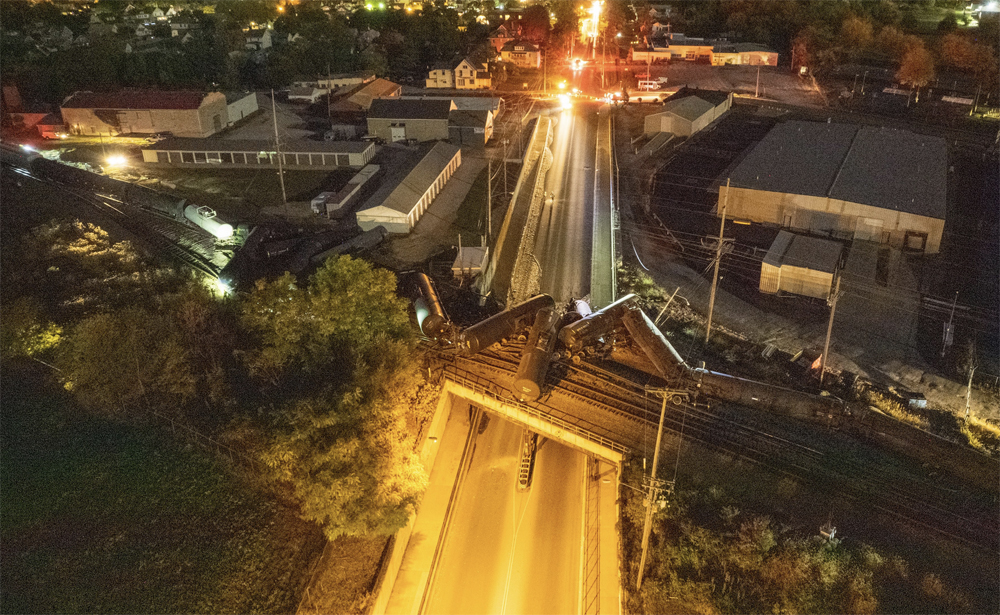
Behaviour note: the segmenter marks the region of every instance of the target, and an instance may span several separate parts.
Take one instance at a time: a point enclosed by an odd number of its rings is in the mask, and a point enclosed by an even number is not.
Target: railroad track
[[[40,179],[28,173],[24,173],[29,177],[57,188],[76,197],[91,206],[103,216],[143,241],[152,253],[165,257],[179,265],[189,268],[216,279],[220,269],[196,250],[182,246],[177,242],[181,241],[197,247],[202,239],[199,234],[196,239],[188,235],[194,231],[178,223],[167,220],[123,203],[113,196],[92,192],[50,180]]]
[[[701,405],[685,404],[684,408],[683,435],[724,454],[744,459],[780,474],[839,493],[851,500],[917,528],[928,529],[973,547],[996,549],[1000,526],[990,502],[972,501],[964,491],[944,489],[927,479],[913,476],[912,472],[896,469],[884,476],[850,455],[835,454],[835,448],[845,443],[838,442],[815,448],[793,441],[794,433],[773,434],[766,420],[756,421],[756,411],[745,411],[738,422],[727,412],[714,412]],[[596,403],[603,407],[590,418],[568,415],[551,404],[551,391],[536,404],[555,416],[607,437],[615,436],[599,423],[610,413],[618,419],[655,429],[659,416],[660,399],[647,397],[643,387],[621,376],[586,363],[576,365],[555,363],[547,383],[559,394],[592,406]],[[518,365],[519,347],[510,344],[500,350],[481,353],[473,357],[448,357],[466,370],[494,383],[512,379]],[[674,411],[665,415],[664,428],[677,433],[682,429],[682,421]],[[815,430],[795,425],[793,430],[815,437]],[[566,372],[561,379],[553,373],[562,370]],[[502,386],[495,385],[496,391],[503,396]]]

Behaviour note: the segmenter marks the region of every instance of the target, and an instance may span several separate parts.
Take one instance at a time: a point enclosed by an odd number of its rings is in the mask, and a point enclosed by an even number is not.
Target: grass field
[[[324,540],[318,528],[299,519],[294,510],[278,503],[232,475],[197,450],[187,450],[153,428],[135,428],[85,416],[66,396],[6,366],[1,380],[3,400],[0,521],[3,564],[0,568],[0,613],[294,613],[307,580],[309,568],[322,549]]]

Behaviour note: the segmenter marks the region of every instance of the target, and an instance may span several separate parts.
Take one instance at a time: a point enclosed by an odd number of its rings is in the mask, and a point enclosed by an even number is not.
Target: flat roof
[[[940,219],[945,219],[947,182],[947,143],[942,139],[901,130],[832,123],[791,121],[775,126],[730,174],[732,186],[757,190],[831,198]]]
[[[61,108],[128,109],[158,109],[181,110],[197,110],[209,93],[193,91],[122,91],[114,93],[84,92],[75,92],[62,103]]]
[[[143,150],[165,151],[251,152],[275,151],[274,141],[265,140],[207,139],[176,137],[170,137],[148,146],[143,146]],[[361,141],[317,141],[296,140],[282,142],[282,153],[362,153],[373,147],[374,143]]]
[[[789,266],[798,267],[828,273],[834,273],[839,263],[843,248],[842,244],[836,241],[796,234],[782,230],[778,234],[768,251],[763,262],[774,267]]]
[[[859,126],[849,124],[790,121],[775,126],[731,173],[730,182],[735,187],[774,192],[826,197],[855,136]]]
[[[679,99],[672,97],[665,102],[663,107],[663,111],[655,115],[660,115],[669,114],[678,116],[689,121],[694,121],[714,109],[716,105],[697,97],[692,96]]]
[[[406,95],[398,97],[401,100],[451,100],[458,111],[477,111],[488,110],[496,113],[503,102],[503,98],[495,97],[465,96],[445,96]]]
[[[830,197],[856,203],[864,203],[881,208],[917,214],[938,219],[945,219],[947,206],[947,169],[948,161],[947,144],[942,138],[919,135],[908,131],[881,127],[861,127],[830,191]]]
[[[428,119],[447,120],[450,112],[455,106],[450,98],[442,100],[419,100],[379,99],[373,100],[368,113],[368,118],[391,119]]]

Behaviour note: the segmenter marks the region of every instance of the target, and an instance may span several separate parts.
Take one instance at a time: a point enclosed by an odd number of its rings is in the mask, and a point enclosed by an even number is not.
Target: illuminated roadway
[[[441,547],[434,578],[422,610],[426,613],[556,614],[580,612],[582,530],[585,459],[581,454],[552,440],[539,439],[533,484],[527,491],[517,490],[517,476],[522,429],[509,422],[492,416],[483,433],[477,437],[474,452],[451,512],[451,521]]]
[[[564,110],[553,116],[557,121],[551,146],[553,161],[545,180],[545,192],[553,196],[543,201],[533,252],[541,268],[541,292],[551,295],[558,303],[582,297],[590,292],[593,223],[595,137],[597,104],[577,102],[572,109]]]

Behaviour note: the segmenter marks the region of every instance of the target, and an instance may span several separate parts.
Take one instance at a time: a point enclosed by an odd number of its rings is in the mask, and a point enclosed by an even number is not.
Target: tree
[[[427,481],[406,428],[420,379],[412,356],[414,340],[405,302],[395,296],[396,278],[389,272],[377,270],[364,261],[343,257],[329,259],[304,287],[288,274],[272,282],[260,282],[244,306],[243,321],[260,342],[248,359],[252,370],[272,389],[275,411],[267,412],[258,437],[268,443],[260,454],[273,479],[289,486],[301,505],[303,516],[320,524],[330,539],[343,534],[390,533],[404,525]]]
[[[871,21],[865,18],[852,15],[844,21],[841,27],[841,33],[842,43],[851,50],[862,50],[870,46],[873,40],[873,27]]]
[[[919,101],[919,89],[934,79],[935,74],[934,59],[928,50],[921,44],[912,47],[906,51],[896,77],[902,83],[918,89],[917,98]]]
[[[195,391],[195,379],[189,367],[187,353],[168,317],[162,313],[138,308],[129,308],[113,313],[95,315],[84,319],[73,328],[65,343],[61,345],[57,364],[61,369],[65,385],[86,408],[103,414],[125,416],[135,411],[138,405],[172,412],[192,399]]]
[[[549,33],[550,23],[549,9],[545,6],[540,4],[536,4],[529,7],[523,11],[521,21],[523,37],[535,43],[542,43],[546,41]]]

